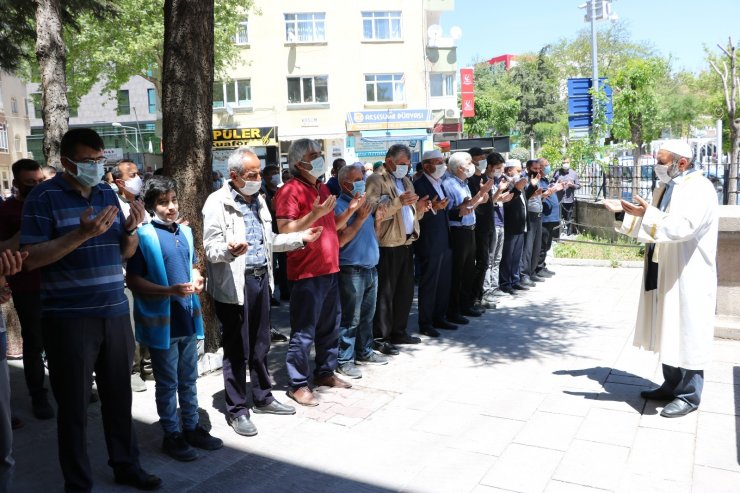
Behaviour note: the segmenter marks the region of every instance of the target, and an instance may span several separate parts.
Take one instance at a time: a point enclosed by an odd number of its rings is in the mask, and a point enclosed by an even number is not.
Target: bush
[[[527,148],[523,147],[517,147],[510,152],[509,155],[511,159],[516,159],[520,160],[523,164],[530,159],[530,152]]]

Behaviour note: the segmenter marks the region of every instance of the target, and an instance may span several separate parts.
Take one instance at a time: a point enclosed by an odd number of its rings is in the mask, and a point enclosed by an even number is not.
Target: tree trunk
[[[66,62],[66,50],[63,38],[63,30],[60,0],[35,0],[36,8],[36,52],[41,78],[41,94],[42,114],[44,129],[43,150],[47,165],[60,167],[60,158],[59,153],[61,139],[68,128],[68,121],[69,109],[68,104],[65,72]]]
[[[728,193],[728,205],[737,205],[738,187],[738,152],[740,148],[740,119],[733,118],[734,114],[730,118],[730,155],[729,172]]]
[[[214,72],[214,0],[166,0],[164,8],[164,58],[162,80],[163,143],[164,151],[164,173],[176,179],[178,184],[180,215],[188,221],[193,231],[201,272],[205,274],[202,229],[202,209],[205,201],[212,190],[212,91]],[[219,336],[212,302],[209,296],[201,296],[206,333],[206,350],[212,350],[219,346]]]
[[[634,117],[630,116],[631,134],[631,141],[635,146],[632,152],[633,156],[632,189],[632,197],[639,195],[639,187],[641,175],[640,159],[642,151],[643,139],[641,128],[642,122],[640,117]]]

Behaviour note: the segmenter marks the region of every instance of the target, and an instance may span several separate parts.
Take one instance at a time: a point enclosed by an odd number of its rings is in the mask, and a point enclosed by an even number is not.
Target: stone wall
[[[575,222],[578,224],[577,229],[579,233],[586,233],[603,238],[614,240],[620,235],[614,230],[615,224],[615,219],[614,214],[610,212],[604,207],[603,203],[584,199],[577,199],[575,215]]]
[[[740,227],[740,206],[720,206],[720,213],[717,261],[718,286],[717,295],[717,314],[715,328],[715,336],[725,338],[740,339],[740,286]]]

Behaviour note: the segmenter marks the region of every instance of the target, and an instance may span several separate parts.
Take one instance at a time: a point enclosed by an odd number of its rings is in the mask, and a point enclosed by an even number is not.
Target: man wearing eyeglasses
[[[114,469],[115,482],[143,489],[154,489],[161,484],[160,478],[147,473],[139,466],[138,451],[131,416],[132,403],[130,374],[134,345],[121,261],[132,256],[138,245],[136,228],[145,213],[141,202],[132,202],[129,217],[124,217],[115,194],[109,186],[100,183],[105,162],[102,138],[91,129],[79,128],[68,131],[62,139],[60,149],[63,172],[33,188],[24,205],[20,244],[29,255],[24,264],[24,270],[40,269],[43,329],[52,389],[58,405],[58,427],[59,457],[67,491],[91,491],[92,473],[86,449],[86,416],[94,371],[99,392],[110,465]]]

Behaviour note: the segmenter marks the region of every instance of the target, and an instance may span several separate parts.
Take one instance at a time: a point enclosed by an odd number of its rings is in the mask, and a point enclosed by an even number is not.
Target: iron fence
[[[636,168],[631,157],[619,158],[616,163],[603,166],[597,163],[586,164],[579,168],[579,178],[581,186],[575,193],[577,198],[595,200],[613,198],[631,201],[634,195],[638,195],[649,202],[652,198],[653,191],[657,185],[657,179],[653,171],[655,158],[651,156],[642,156]],[[729,164],[721,164],[716,163],[699,163],[695,164],[696,169],[709,179],[715,187],[719,204],[727,205],[730,201],[728,190],[728,186],[731,180],[739,181],[738,177],[730,178]],[[740,195],[734,202],[740,205]]]

